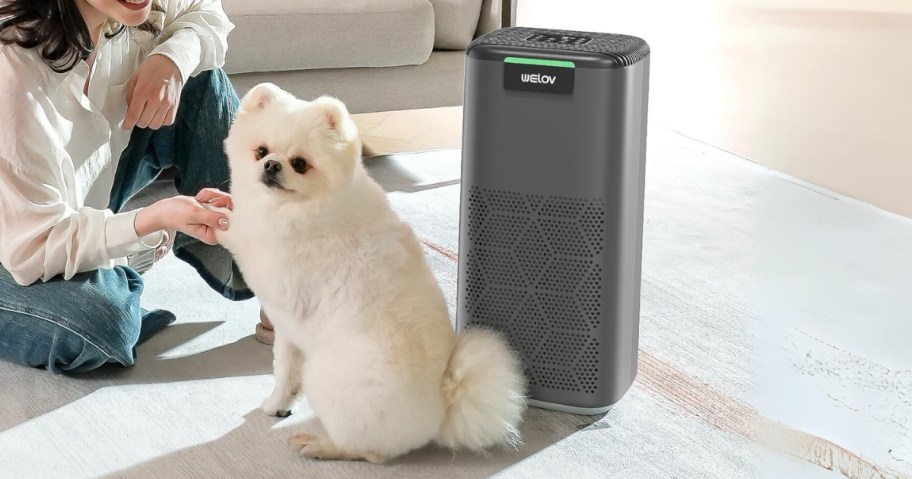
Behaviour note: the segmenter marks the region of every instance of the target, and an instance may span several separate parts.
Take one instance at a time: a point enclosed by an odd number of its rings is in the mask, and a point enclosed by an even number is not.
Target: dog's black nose
[[[281,163],[277,161],[273,160],[269,160],[264,163],[264,167],[265,173],[270,174],[275,174],[281,171],[282,167]]]

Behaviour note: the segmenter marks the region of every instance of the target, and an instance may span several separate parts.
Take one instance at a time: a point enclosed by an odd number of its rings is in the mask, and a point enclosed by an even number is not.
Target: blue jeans
[[[174,314],[163,310],[145,311],[139,307],[143,284],[143,278],[131,268],[121,266],[78,274],[67,282],[59,277],[24,287],[17,284],[6,269],[0,266],[0,358],[33,367],[45,367],[54,372],[91,370],[109,362],[129,366],[135,362],[135,346],[175,320]],[[228,190],[229,172],[223,142],[240,101],[223,70],[203,72],[185,83],[175,124],[157,130],[135,129],[118,165],[109,207],[116,212],[120,210],[131,196],[151,183],[164,168],[176,167],[175,186],[180,194],[193,195],[206,186]],[[214,290],[228,299],[240,300],[252,297],[229,253],[221,247],[207,245],[186,235],[178,234],[174,247],[175,255],[193,266]]]

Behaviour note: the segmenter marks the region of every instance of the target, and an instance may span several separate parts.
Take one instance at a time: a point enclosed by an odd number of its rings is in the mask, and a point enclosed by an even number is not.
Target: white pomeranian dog
[[[233,206],[229,231],[219,233],[219,241],[232,252],[248,284],[259,298],[275,329],[274,360],[275,389],[261,406],[269,415],[290,415],[298,392],[304,394],[329,435],[302,434],[289,439],[305,457],[324,459],[362,459],[380,463],[433,442],[452,449],[482,450],[495,445],[518,446],[518,426],[525,408],[524,385],[519,359],[499,335],[484,329],[470,330],[458,338],[450,324],[445,300],[414,233],[392,210],[381,187],[368,175],[361,162],[362,145],[356,127],[344,104],[328,96],[305,102],[269,83],[256,86],[245,96],[225,144],[231,167]]]

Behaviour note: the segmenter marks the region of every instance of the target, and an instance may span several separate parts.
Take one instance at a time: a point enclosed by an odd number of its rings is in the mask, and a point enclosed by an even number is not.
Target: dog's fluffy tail
[[[501,336],[490,330],[478,328],[469,330],[459,337],[444,376],[443,389],[448,405],[445,418],[435,442],[450,449],[467,449],[479,451],[494,445],[517,447],[521,441],[518,427],[525,408],[525,384],[520,361]]]

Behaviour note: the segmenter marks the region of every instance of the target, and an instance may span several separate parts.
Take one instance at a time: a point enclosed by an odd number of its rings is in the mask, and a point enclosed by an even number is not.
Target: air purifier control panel
[[[526,38],[527,41],[542,42],[557,44],[572,45],[582,45],[592,40],[592,38],[587,36],[567,35],[544,33],[536,33]]]

